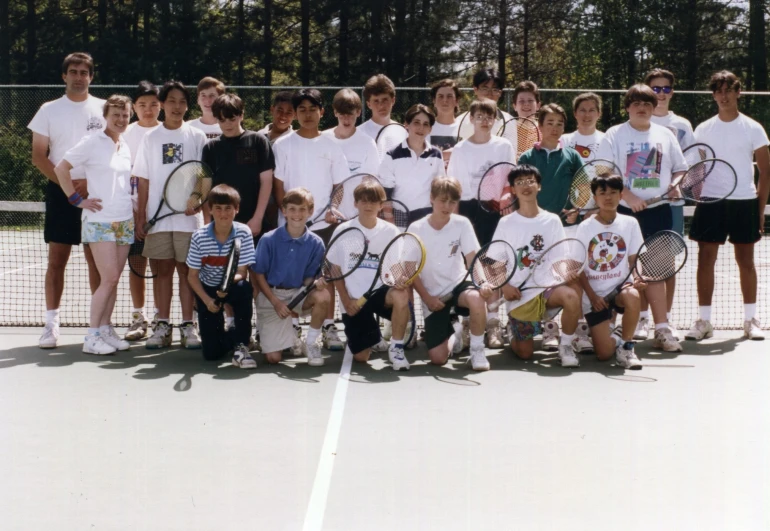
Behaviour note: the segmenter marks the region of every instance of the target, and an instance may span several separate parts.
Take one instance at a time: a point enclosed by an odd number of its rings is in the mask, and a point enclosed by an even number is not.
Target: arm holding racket
[[[190,267],[188,270],[188,283],[190,287],[206,306],[207,310],[212,313],[217,313],[221,310],[221,306],[215,298],[209,296],[204,289],[199,277],[200,269],[194,269]]]
[[[288,305],[276,297],[275,296],[267,283],[265,275],[261,273],[255,273],[254,277],[260,292],[263,293],[268,300],[273,306],[276,313],[282,320],[292,316],[292,312],[288,307]]]

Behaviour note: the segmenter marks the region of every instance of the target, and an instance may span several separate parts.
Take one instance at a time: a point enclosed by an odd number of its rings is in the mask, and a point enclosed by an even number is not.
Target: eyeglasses
[[[651,87],[653,91],[656,94],[660,94],[662,91],[665,95],[671,93],[673,87],[669,86],[662,86],[664,87],[657,86],[653,86],[655,87]]]
[[[496,118],[480,114],[473,117],[474,120],[479,123],[494,123],[495,119]]]
[[[528,186],[532,185],[537,184],[537,180],[533,177],[529,177],[531,178],[522,179],[518,179],[513,182],[514,186]]]
[[[502,94],[502,90],[496,88],[492,88],[484,87],[483,88],[479,88],[478,90],[481,94],[498,96]]]

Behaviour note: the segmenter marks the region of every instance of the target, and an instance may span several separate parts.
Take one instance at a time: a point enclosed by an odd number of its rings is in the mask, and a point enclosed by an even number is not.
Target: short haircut
[[[727,70],[723,70],[713,74],[710,79],[708,87],[712,93],[718,91],[724,86],[728,89],[738,91],[740,91],[742,87],[740,79],[733,73]]]
[[[434,112],[427,106],[423,104],[415,104],[410,107],[406,112],[404,116],[405,122],[406,124],[410,124],[416,116],[422,113],[428,116],[429,122],[432,127],[435,123],[436,118]]]
[[[513,102],[515,103],[519,94],[524,93],[532,93],[537,103],[540,103],[541,101],[540,93],[537,85],[533,82],[529,80],[526,80],[521,82],[514,88],[513,93]]]
[[[288,205],[292,204],[301,206],[306,205],[311,212],[314,208],[314,200],[310,191],[303,187],[297,187],[286,192],[281,203],[281,208],[287,208]]]
[[[606,175],[596,176],[591,182],[591,192],[595,195],[599,189],[605,191],[608,189],[615,190],[622,192],[624,188],[623,178],[619,175],[615,174]]]
[[[334,97],[332,103],[333,110],[342,115],[353,115],[361,112],[362,108],[361,100],[357,93],[351,89],[345,88],[337,92]]]
[[[649,86],[642,84],[637,84],[629,88],[624,98],[624,109],[628,109],[634,102],[639,101],[649,103],[654,107],[657,105],[657,99],[655,94]]]
[[[238,95],[231,93],[225,93],[217,97],[213,103],[211,108],[213,116],[219,120],[231,119],[239,116],[243,116],[245,107],[243,102]]]
[[[386,192],[380,182],[375,179],[366,179],[361,182],[354,190],[353,194],[355,202],[363,201],[371,203],[381,203],[387,200]]]
[[[90,54],[82,52],[75,52],[66,56],[62,64],[62,73],[66,74],[70,66],[74,64],[84,64],[88,67],[90,76],[93,77],[94,73],[94,62],[92,57]]]
[[[573,108],[573,112],[576,113],[578,109],[581,104],[587,101],[591,101],[595,103],[597,109],[601,114],[602,108],[602,99],[598,94],[591,92],[586,93],[582,93],[575,97],[572,104]]]
[[[370,97],[383,94],[388,95],[395,99],[396,95],[395,86],[390,78],[383,74],[378,74],[369,78],[365,83],[363,93],[365,101],[369,101]]]
[[[139,98],[146,96],[153,96],[157,99],[159,94],[159,89],[155,85],[148,81],[144,80],[137,85],[137,87],[134,92],[133,98],[133,102],[136,103]]]
[[[107,117],[110,108],[113,107],[123,109],[125,109],[127,105],[129,108],[129,112],[131,112],[131,100],[128,96],[115,94],[108,97],[103,106],[103,117]]]
[[[548,114],[557,114],[561,116],[566,126],[567,120],[567,116],[565,111],[563,107],[555,103],[549,103],[540,108],[538,116],[538,122],[541,127],[544,123],[545,119]]]
[[[445,196],[454,201],[460,201],[462,194],[462,187],[459,181],[453,177],[440,177],[432,180],[430,195],[431,199],[437,199]]]
[[[292,96],[292,105],[295,111],[303,101],[308,101],[321,109],[324,107],[322,95],[319,90],[312,88],[304,88],[295,92]]]
[[[170,91],[175,89],[180,91],[183,93],[188,106],[190,105],[190,96],[189,92],[183,83],[179,81],[174,80],[170,80],[165,82],[162,88],[160,89],[158,97],[161,102],[165,102],[167,98]]]
[[[644,85],[650,85],[651,81],[657,78],[664,78],[669,81],[670,85],[673,87],[675,80],[674,74],[670,71],[658,68],[655,68],[646,74],[644,81]]]
[[[272,108],[281,103],[287,103],[292,104],[293,91],[284,90],[276,93],[273,97],[272,104]]]
[[[485,100],[474,100],[471,104],[469,110],[469,114],[472,118],[472,116],[479,112],[489,116],[497,116],[497,106],[494,101],[483,99]]]
[[[214,77],[206,76],[200,80],[197,86],[197,93],[210,88],[215,88],[215,89],[219,95],[224,94],[226,90],[224,83]]]
[[[458,100],[462,97],[460,92],[459,85],[456,80],[450,78],[446,78],[439,81],[432,85],[430,92],[432,101],[435,101],[438,92],[441,88],[448,87],[452,88],[456,98]]]
[[[494,68],[487,68],[478,71],[474,74],[472,82],[472,87],[477,88],[491,80],[494,83],[495,87],[502,90],[504,86],[504,82],[503,78],[498,70]]]
[[[508,174],[508,181],[510,186],[514,186],[515,180],[521,177],[530,176],[534,176],[538,184],[542,184],[542,177],[537,167],[530,165],[526,164],[522,164],[514,167]]]
[[[239,208],[241,199],[240,195],[236,189],[226,184],[219,184],[210,190],[207,201],[212,208],[215,205],[233,205],[236,209]]]

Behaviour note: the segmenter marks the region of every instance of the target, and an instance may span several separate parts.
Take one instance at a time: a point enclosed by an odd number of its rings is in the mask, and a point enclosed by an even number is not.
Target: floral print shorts
[[[90,222],[86,221],[82,222],[81,239],[82,243],[116,242],[119,245],[129,245],[134,243],[134,219],[111,222]]]

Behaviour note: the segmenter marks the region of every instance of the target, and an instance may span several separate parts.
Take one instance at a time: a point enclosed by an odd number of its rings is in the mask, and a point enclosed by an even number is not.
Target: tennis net
[[[0,201],[0,320],[0,326],[43,326],[45,321],[45,280],[48,256],[48,250],[43,238],[44,203]],[[728,244],[721,249],[716,268],[716,286],[713,303],[712,322],[718,329],[738,329],[742,327],[743,309],[738,269],[734,259],[732,245]],[[87,267],[81,246],[74,246],[65,274],[65,286],[60,308],[61,326],[88,326],[90,299]],[[674,326],[686,330],[698,316],[698,305],[696,288],[697,246],[688,240],[689,252],[688,263],[678,275],[673,317]],[[765,223],[765,237],[756,245],[755,262],[759,280],[758,315],[763,327],[770,327],[770,233],[770,211],[766,210]],[[113,323],[120,327],[129,326],[133,307],[129,290],[130,270],[126,268],[119,284]],[[172,310],[172,323],[182,322],[175,282]],[[145,308],[150,312],[153,307],[151,280],[147,280]],[[692,209],[688,207],[686,211],[686,229],[691,221]],[[422,325],[420,303],[416,307],[418,326]]]

